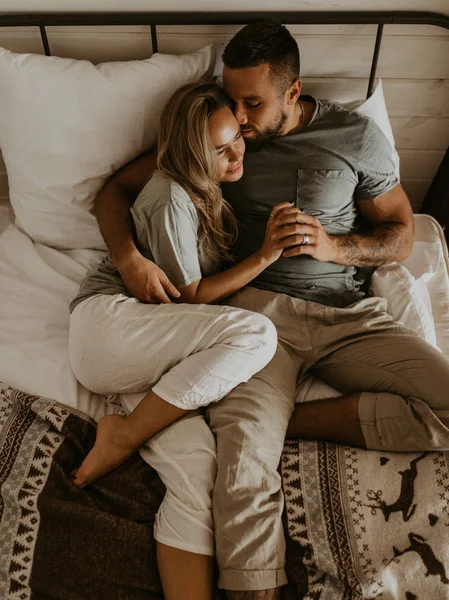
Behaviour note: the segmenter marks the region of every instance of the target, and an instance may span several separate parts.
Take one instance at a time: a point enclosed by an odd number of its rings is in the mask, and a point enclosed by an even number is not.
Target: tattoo
[[[402,260],[406,246],[408,245],[408,238],[406,228],[404,225],[397,223],[388,223],[377,226],[371,234],[363,235],[348,235],[338,236],[338,241],[342,259],[344,264],[355,266],[378,266],[398,260]]]

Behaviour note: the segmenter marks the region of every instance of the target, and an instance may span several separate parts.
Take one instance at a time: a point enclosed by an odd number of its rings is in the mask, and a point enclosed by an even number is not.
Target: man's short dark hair
[[[282,95],[299,76],[300,68],[300,61],[298,45],[286,27],[274,20],[264,20],[247,25],[234,36],[227,45],[223,54],[223,61],[227,68],[236,69],[260,66],[262,64],[269,64],[271,75],[279,90]]]

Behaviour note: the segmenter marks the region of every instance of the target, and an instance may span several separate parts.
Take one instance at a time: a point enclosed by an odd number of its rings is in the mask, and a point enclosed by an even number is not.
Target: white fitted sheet
[[[0,381],[31,394],[41,395],[80,409],[96,417],[104,404],[100,397],[88,391],[78,383],[70,367],[68,356],[68,333],[69,319],[68,304],[77,291],[79,283],[87,269],[103,256],[104,252],[83,250],[69,251],[59,251],[32,242],[28,236],[17,229],[14,225],[10,225],[0,236]]]

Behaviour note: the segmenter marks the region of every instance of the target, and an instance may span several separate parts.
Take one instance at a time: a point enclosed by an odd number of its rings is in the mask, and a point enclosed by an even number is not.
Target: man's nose
[[[236,104],[234,107],[234,115],[239,124],[242,125],[246,124],[248,122],[248,118],[247,117],[246,112],[242,106]]]

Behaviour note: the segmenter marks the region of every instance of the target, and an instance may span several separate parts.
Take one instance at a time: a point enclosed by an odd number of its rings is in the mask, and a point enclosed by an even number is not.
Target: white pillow
[[[397,321],[414,331],[430,344],[437,348],[436,334],[429,293],[424,278],[415,279],[404,265],[397,263],[392,263],[377,268],[371,279],[370,290],[373,295],[385,298],[388,304],[387,311]]]
[[[343,103],[340,105],[349,110],[353,111],[370,118],[377,124],[389,141],[393,149],[393,159],[397,176],[399,177],[399,156],[395,147],[395,142],[385,102],[382,81],[383,80],[379,79],[372,94],[368,99],[362,100],[358,100],[347,103]]]
[[[180,56],[156,54],[148,60],[105,63],[95,66],[91,62],[26,54],[16,54],[0,48],[0,145],[8,173],[11,203],[16,217],[16,225],[35,241],[57,248],[105,248],[95,218],[91,213],[94,198],[105,181],[120,167],[155,144],[161,110],[171,94],[182,84],[197,80],[213,69],[215,62],[214,46],[208,46],[196,52]]]

